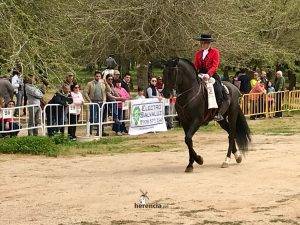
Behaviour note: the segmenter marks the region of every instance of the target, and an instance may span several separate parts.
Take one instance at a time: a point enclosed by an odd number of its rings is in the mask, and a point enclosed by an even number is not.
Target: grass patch
[[[0,153],[8,154],[17,153],[25,154],[40,155],[53,156],[57,156],[59,152],[59,149],[54,142],[54,141],[47,137],[39,136],[25,136],[21,137],[5,138],[0,141]]]
[[[176,141],[166,142],[162,142],[158,144],[150,144],[145,141],[150,137],[148,136],[131,137],[127,136],[128,137],[113,137],[103,138],[99,140],[90,142],[73,142],[69,145],[67,144],[63,144],[61,153],[62,155],[79,154],[84,156],[90,154],[116,154],[121,153],[144,152],[157,152],[169,149],[176,145]]]
[[[275,135],[291,135],[295,134],[300,133],[300,117],[297,113],[291,117],[276,118],[268,119],[269,118],[258,120],[252,121],[248,120],[249,127],[252,132],[252,134]]]
[[[80,155],[84,156],[90,154],[115,154],[122,153],[145,152],[156,152],[172,150],[173,151],[179,151],[181,147],[186,148],[184,142],[184,133],[182,127],[177,127],[171,131],[154,134],[149,134],[138,136],[127,136],[117,137],[115,136],[101,139],[96,141],[86,142],[78,142],[70,141],[66,136],[56,135],[51,138],[41,136],[19,137],[0,139],[0,153],[9,154],[17,154],[15,153],[25,154],[53,156],[62,155]],[[300,133],[300,115],[297,113],[290,117],[286,117],[279,119],[265,119],[252,121],[248,119],[248,121],[252,134],[273,135],[290,135]],[[225,132],[217,123],[212,122],[205,126],[200,128],[198,132],[213,133]]]

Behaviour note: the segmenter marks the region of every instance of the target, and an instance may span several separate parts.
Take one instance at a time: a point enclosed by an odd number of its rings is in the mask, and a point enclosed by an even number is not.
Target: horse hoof
[[[242,156],[240,154],[236,159],[236,160],[237,163],[241,163],[242,161]]]
[[[193,172],[193,166],[187,166],[185,170],[186,174],[187,173]]]
[[[197,155],[195,161],[200,165],[204,164],[203,163],[203,158],[199,155]]]
[[[229,163],[225,162],[223,162],[221,166],[221,168],[225,168],[229,167]]]

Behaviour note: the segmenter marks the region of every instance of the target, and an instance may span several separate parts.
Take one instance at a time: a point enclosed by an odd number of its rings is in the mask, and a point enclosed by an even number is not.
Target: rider
[[[200,41],[201,45],[201,49],[196,52],[194,59],[194,64],[196,69],[199,73],[203,74],[203,80],[209,80],[211,76],[215,79],[214,88],[216,99],[219,109],[218,114],[213,118],[217,121],[220,121],[224,119],[222,115],[226,112],[229,105],[227,94],[224,93],[222,85],[220,76],[216,72],[220,63],[220,56],[218,48],[212,48],[210,44],[214,41],[211,36],[212,35],[206,34],[202,34],[194,39]]]

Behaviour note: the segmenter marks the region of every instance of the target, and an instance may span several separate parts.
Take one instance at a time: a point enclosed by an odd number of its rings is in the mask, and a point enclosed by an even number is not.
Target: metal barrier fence
[[[267,115],[271,116],[279,112],[287,112],[291,111],[300,110],[300,90],[295,91],[284,91],[269,93],[267,94],[261,93],[243,94],[240,105],[243,112],[245,116]]]
[[[79,107],[72,105],[66,107],[56,104],[49,104],[45,106],[43,111],[39,105],[33,105],[10,108],[4,108],[0,109],[0,137],[7,136],[12,136],[17,134],[22,131],[28,131],[28,135],[37,135],[40,128],[43,135],[51,135],[68,127],[75,135],[76,127],[80,127],[85,128],[85,136],[90,136],[96,129],[96,137],[101,137],[105,126],[112,126],[113,131],[122,133],[127,131],[125,125],[130,123],[130,117],[131,101],[126,102],[106,102],[102,104],[98,103],[86,103]],[[243,112],[246,116],[265,115],[271,115],[277,112],[293,111],[300,110],[300,90],[295,91],[279,92],[264,94],[256,93],[243,95],[240,104]],[[176,97],[171,100],[167,99],[162,100],[165,118],[168,127],[172,127],[174,119],[177,115],[175,108]],[[20,114],[25,110],[26,116]]]
[[[44,135],[49,134],[47,135],[51,136],[58,132],[64,133],[64,129],[68,127],[68,132],[73,133],[75,137],[76,127],[86,127],[86,136],[89,136],[95,127],[98,131],[100,127],[100,117],[99,117],[101,109],[100,105],[97,103],[85,103],[79,107],[72,104],[67,107],[59,104],[47,104],[44,109]],[[95,136],[100,136],[99,131]]]
[[[289,111],[293,111],[300,110],[300,90],[296,90],[294,91],[290,91],[289,94],[289,107],[288,105]]]
[[[37,135],[38,133],[38,129],[41,129],[43,134],[43,131],[44,127],[42,122],[41,124],[42,118],[42,110],[40,106],[41,105],[28,105],[24,106],[20,106],[11,108],[1,108],[0,111],[0,137],[9,136],[15,136],[21,131],[28,131],[28,135]]]

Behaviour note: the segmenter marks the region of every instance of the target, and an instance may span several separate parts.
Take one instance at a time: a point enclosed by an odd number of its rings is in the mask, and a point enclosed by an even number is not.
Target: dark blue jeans
[[[106,105],[102,108],[103,103],[102,102],[98,102],[96,103],[100,106],[94,105],[95,104],[89,106],[90,112],[90,123],[95,123],[99,124],[100,122],[101,110],[103,110],[103,114],[102,123],[105,119],[107,114]],[[99,125],[92,124],[90,127],[90,135],[92,132],[93,128],[95,128],[97,136],[99,133]],[[102,129],[103,131],[103,127],[102,125]],[[99,109],[100,107],[100,111]]]
[[[47,125],[51,126],[58,125],[57,127],[51,127],[47,128],[48,137],[49,136],[53,136],[54,134],[59,132],[63,134],[64,132],[64,127],[60,127],[65,124],[65,117],[64,110],[63,106],[50,106],[46,109],[46,111]],[[50,108],[52,107],[52,111]]]
[[[122,123],[120,122],[123,118],[123,113],[122,108],[117,108],[117,112],[116,110],[117,114],[116,115],[119,121],[116,121],[113,125],[112,130],[116,132],[116,133],[119,132],[123,132],[124,130]]]

